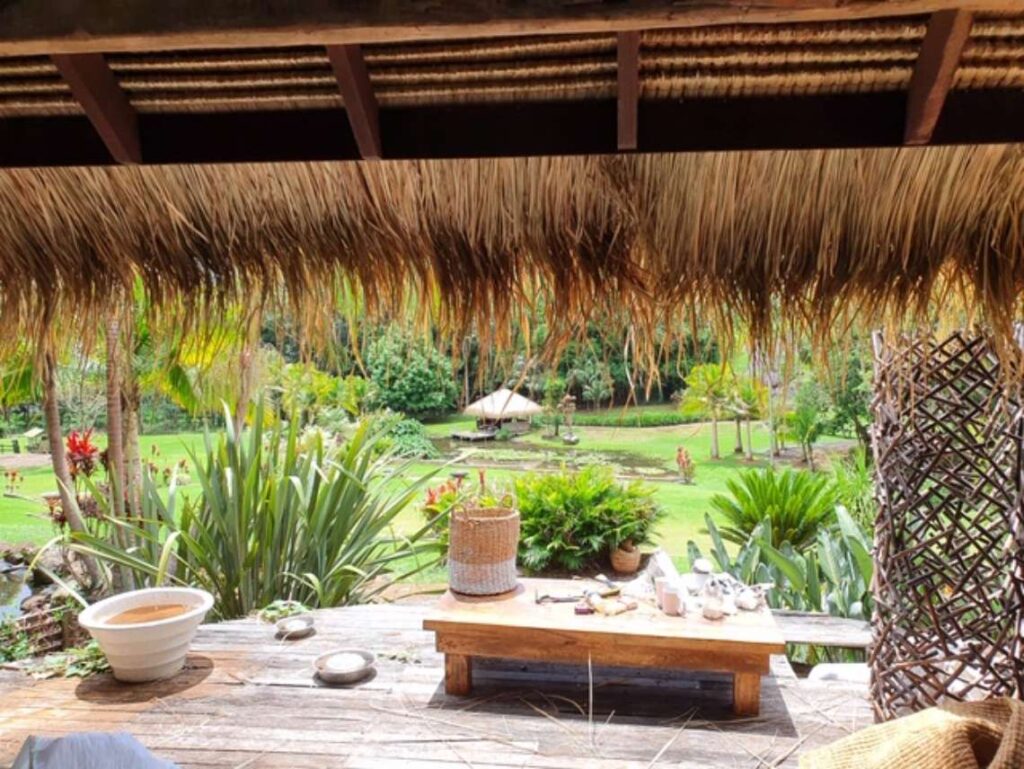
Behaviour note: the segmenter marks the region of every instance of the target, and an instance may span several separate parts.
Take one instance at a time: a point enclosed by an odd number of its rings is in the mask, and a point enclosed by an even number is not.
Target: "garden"
[[[682,572],[703,556],[744,582],[771,583],[770,605],[864,619],[869,613],[872,487],[865,446],[866,398],[861,359],[851,353],[840,379],[805,357],[788,379],[760,372],[743,353],[723,358],[713,341],[685,345],[644,403],[629,389],[624,367],[595,336],[588,347],[568,348],[558,366],[529,371],[520,360],[457,359],[428,341],[389,326],[362,340],[364,367],[301,358],[298,348],[268,326],[256,334],[199,340],[189,358],[167,356],[153,334],[115,369],[133,416],[121,420],[121,462],[136,464],[121,482],[111,474],[108,352],[69,351],[40,390],[16,356],[3,377],[6,432],[13,437],[35,426],[74,425],[59,432],[69,494],[53,461],[43,450],[4,455],[5,494],[0,499],[0,555],[9,574],[4,612],[17,619],[19,603],[34,610],[114,585],[192,584],[213,594],[215,617],[241,617],[283,600],[315,608],[378,600],[402,582],[437,591],[446,581],[447,526],[453,509],[506,500],[523,518],[517,565],[524,574],[565,576],[633,571],[656,549],[666,552]],[[501,429],[486,443],[466,444],[452,437],[475,428],[475,420],[457,411],[488,383],[516,385],[542,405],[531,429],[515,436]],[[247,374],[235,391],[224,386],[224,361],[234,355]],[[112,492],[119,483],[127,484],[122,502]],[[27,575],[32,589],[15,584]]]

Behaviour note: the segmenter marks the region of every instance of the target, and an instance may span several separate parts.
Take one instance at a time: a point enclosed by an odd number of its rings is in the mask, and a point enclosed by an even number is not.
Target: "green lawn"
[[[17,490],[18,498],[0,497],[0,541],[21,543],[26,542],[40,544],[51,538],[55,532],[46,515],[46,506],[39,495],[58,491],[51,469],[47,466],[20,471],[25,480]],[[187,448],[200,448],[202,443],[202,433],[183,433],[172,435],[142,436],[141,445],[144,457],[155,464],[159,470],[176,465],[182,459],[187,459]],[[102,449],[106,446],[105,435],[96,435],[96,443]],[[198,484],[192,483],[192,487],[198,490]],[[4,464],[0,459],[0,473]]]
[[[549,471],[591,463],[611,464],[622,477],[640,477],[655,487],[656,497],[667,513],[657,533],[656,542],[680,562],[684,561],[687,541],[694,540],[706,551],[708,542],[704,529],[704,515],[710,511],[709,499],[716,493],[726,491],[726,481],[741,469],[764,465],[769,439],[767,429],[758,424],[753,427],[754,450],[759,456],[752,464],[733,452],[735,429],[731,421],[719,425],[722,460],[710,460],[710,426],[700,424],[653,428],[614,427],[578,427],[579,444],[572,447],[544,438],[540,429],[510,441],[479,444],[451,444],[448,455],[466,454],[448,467],[442,462],[416,462],[405,473],[410,478],[435,473],[438,482],[458,469],[474,474],[484,466],[490,483],[509,485],[514,474],[531,471]],[[0,498],[0,541],[44,542],[54,533],[43,513],[44,506],[38,495],[55,489],[50,470],[46,467],[25,471],[25,481],[18,493],[30,499]],[[188,433],[179,435],[143,437],[142,449],[160,468],[171,466],[187,456],[186,447],[200,447],[202,434]],[[688,449],[696,464],[695,484],[686,486],[676,479],[675,452],[680,445]],[[455,430],[472,428],[473,420],[456,416],[427,426],[428,434],[441,440]],[[418,505],[407,510],[399,520],[399,528],[409,532],[421,524]],[[836,445],[836,439],[826,439],[821,446]],[[159,454],[150,454],[154,445]]]

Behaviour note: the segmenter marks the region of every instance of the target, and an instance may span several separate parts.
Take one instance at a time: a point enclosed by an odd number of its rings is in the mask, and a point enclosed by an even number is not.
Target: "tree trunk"
[[[65,453],[60,416],[56,377],[56,363],[52,352],[46,351],[44,359],[43,386],[44,392],[43,407],[46,430],[50,448],[53,471],[57,481],[63,512],[72,531],[81,532],[87,531],[77,500]],[[102,583],[101,571],[92,557],[82,557],[93,589],[98,588]]]
[[[740,454],[744,453],[743,441],[742,437],[741,426],[742,418],[738,414],[735,418],[735,440],[734,453]]]
[[[140,389],[133,363],[134,337],[132,330],[133,319],[129,316],[124,337],[125,363],[121,372],[122,411],[125,489],[129,515],[139,517],[141,513],[142,479],[142,460],[139,435],[140,431],[140,421],[139,414],[141,399]]]
[[[107,447],[108,483],[110,487],[111,510],[116,517],[124,518],[124,477],[123,422],[120,367],[121,348],[120,339],[120,324],[115,312],[111,311],[107,316],[106,337],[107,356],[106,373]]]
[[[752,421],[749,417],[745,420],[746,440],[746,459],[753,462],[754,458],[752,436]]]
[[[141,502],[143,479],[142,459],[140,441],[140,428],[139,409],[140,401],[138,385],[133,374],[125,378],[122,389],[123,423],[123,441],[126,497],[130,515],[137,517],[141,515]]]
[[[240,388],[238,398],[235,405],[233,420],[235,436],[240,436],[244,425],[252,395],[254,381],[254,361],[258,340],[258,333],[260,326],[258,314],[254,314],[250,320],[246,338],[240,354]]]
[[[107,358],[106,371],[107,447],[107,462],[110,509],[116,519],[123,520],[125,516],[125,482],[123,441],[124,433],[122,401],[121,365],[122,361],[121,326],[116,311],[112,310],[107,315],[106,336]],[[114,567],[112,573],[115,590],[134,589],[135,583],[130,571]],[[126,549],[129,544],[127,534],[120,526],[114,525],[114,535],[119,547]]]
[[[852,420],[857,439],[869,460],[871,455],[871,438],[868,425],[864,424],[858,417],[854,416]]]
[[[711,435],[711,455],[712,459],[720,459],[719,443],[718,436],[718,420],[716,412],[712,412],[711,417],[711,424],[712,428]]]

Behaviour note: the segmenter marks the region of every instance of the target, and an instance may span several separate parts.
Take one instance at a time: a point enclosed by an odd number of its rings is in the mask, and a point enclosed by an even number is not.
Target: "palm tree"
[[[737,379],[734,395],[734,411],[737,416],[737,445],[740,446],[739,435],[739,423],[741,419],[745,423],[746,443],[745,458],[749,461],[753,461],[752,428],[752,421],[759,418],[763,415],[767,399],[767,388],[753,377],[741,377]]]
[[[240,423],[251,390],[252,358],[259,327],[258,315],[251,316],[245,333],[240,330],[241,322],[236,315],[226,314],[223,325],[202,327],[185,336],[171,324],[153,318],[142,290],[122,306],[119,340],[122,347],[117,372],[120,383],[124,486],[130,510],[135,511],[140,503],[143,473],[140,442],[141,422],[140,409],[144,392],[159,393],[190,413],[217,410],[222,402],[228,402]],[[206,377],[218,365],[223,366],[230,352],[241,349],[241,378],[234,372],[221,371],[218,377]]]
[[[689,373],[685,379],[687,386],[680,404],[680,409],[683,413],[709,418],[711,422],[711,458],[720,459],[718,432],[718,422],[729,409],[734,378],[729,364],[706,363],[695,366]]]
[[[44,352],[43,369],[43,410],[53,470],[58,483],[58,490],[64,515],[72,531],[81,532],[87,531],[74,491],[75,487],[70,472],[65,451],[60,415],[56,370],[57,362],[52,350],[48,349]],[[102,582],[102,576],[97,564],[93,558],[87,557],[83,560],[93,589],[98,588]]]

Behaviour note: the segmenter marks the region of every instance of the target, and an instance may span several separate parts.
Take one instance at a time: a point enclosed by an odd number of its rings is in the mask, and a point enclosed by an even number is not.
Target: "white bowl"
[[[206,591],[189,588],[150,588],[128,592],[111,597],[90,606],[78,615],[79,622],[99,644],[110,664],[116,679],[125,682],[146,682],[173,676],[182,669],[187,652],[198,627],[213,604],[213,597]],[[144,606],[165,604],[183,604],[190,607],[185,613],[169,618],[136,624],[118,625],[109,624],[110,619],[125,611]]]

